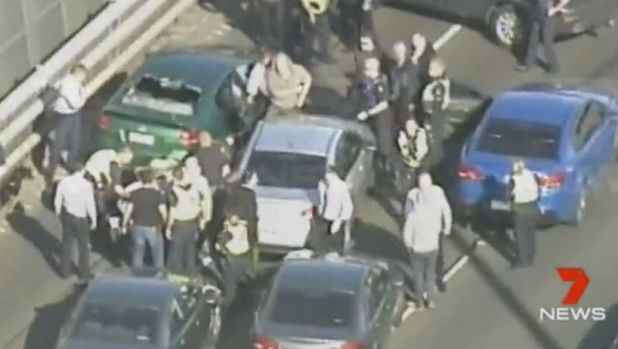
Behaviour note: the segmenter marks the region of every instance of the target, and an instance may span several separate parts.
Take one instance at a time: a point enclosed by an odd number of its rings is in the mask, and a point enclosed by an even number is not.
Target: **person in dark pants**
[[[359,82],[365,78],[365,68],[367,60],[371,59],[375,59],[381,62],[382,60],[382,53],[379,47],[376,46],[376,42],[369,34],[364,34],[360,36],[357,49],[354,52],[354,58],[356,78]]]
[[[392,57],[392,61],[389,70],[389,77],[391,93],[391,107],[395,116],[398,129],[404,129],[407,120],[412,114],[414,101],[414,97],[418,92],[419,85],[418,74],[415,66],[413,66],[409,58],[405,42],[400,41],[393,44]]]
[[[405,126],[399,133],[397,141],[399,150],[400,159],[398,171],[396,178],[398,187],[398,194],[405,197],[408,193],[416,184],[416,178],[421,169],[422,164],[425,162],[425,158],[429,155],[428,134],[424,128],[420,127],[414,118],[408,119]],[[403,204],[404,218],[409,212],[410,206],[406,197]]]
[[[129,203],[124,216],[124,228],[131,226],[131,235],[133,239],[133,251],[132,266],[136,269],[142,269],[144,262],[144,253],[147,244],[152,252],[154,266],[158,269],[164,268],[164,245],[162,231],[163,224],[167,219],[167,209],[164,195],[157,186],[152,170],[146,169],[138,173],[142,186],[129,194]]]
[[[393,116],[388,107],[389,93],[387,77],[381,72],[379,59],[371,58],[365,62],[365,76],[361,81],[357,83],[355,90],[361,105],[361,110],[357,115],[357,119],[361,121],[369,121],[377,138],[379,156],[378,160],[384,170],[390,173],[394,170],[394,161],[396,156],[394,136],[395,130],[395,125]]]
[[[350,247],[350,225],[353,218],[354,207],[349,187],[333,167],[329,167],[324,177],[318,184],[319,203],[318,208],[318,215],[315,219],[312,226],[313,230],[312,235],[314,247],[320,251],[327,251],[332,250],[342,253]]]
[[[376,42],[378,38],[376,33],[373,15],[374,11],[379,5],[379,0],[361,0],[360,3],[361,8],[360,15],[360,28],[358,29],[358,33],[370,33],[373,38]]]
[[[96,230],[97,224],[97,216],[93,184],[85,178],[85,173],[82,163],[76,162],[70,175],[62,179],[58,185],[54,200],[55,213],[60,217],[63,232],[62,239],[63,254],[61,265],[61,271],[64,278],[70,276],[73,256],[73,245],[76,241],[79,253],[78,274],[80,281],[85,282],[91,277],[90,270],[89,252],[90,248],[90,231]]]
[[[250,241],[255,241],[257,245],[257,236],[258,214],[257,199],[255,191],[257,184],[257,177],[255,173],[251,172],[246,172],[241,181],[229,183],[224,192],[223,197],[223,219],[225,220],[233,216],[236,216],[247,223],[248,231],[250,237]],[[256,253],[254,257],[254,262],[257,263],[257,249],[254,249]]]
[[[82,123],[82,109],[86,102],[86,98],[84,86],[87,76],[87,70],[83,65],[79,64],[71,67],[68,74],[61,80],[54,87],[57,92],[57,97],[53,103],[52,111],[57,122],[55,129],[54,140],[51,145],[49,163],[45,171],[45,175],[48,185],[52,182],[56,169],[60,162],[61,156],[63,150],[68,150],[67,168],[73,168],[80,155],[80,150]]]
[[[516,245],[516,261],[513,267],[527,267],[532,265],[536,252],[536,231],[539,214],[538,200],[540,195],[540,188],[537,177],[527,168],[523,160],[519,159],[513,161],[509,189],[509,195],[511,199],[515,241]]]
[[[272,47],[276,47],[283,50],[284,48],[286,38],[285,35],[285,22],[286,8],[288,0],[255,0],[257,4],[256,8],[261,28],[261,39],[263,44]]]
[[[230,173],[230,166],[231,156],[229,148],[227,144],[213,140],[211,135],[206,131],[200,132],[200,144],[199,148],[195,150],[194,155],[197,159],[203,176],[207,178],[209,184],[212,190],[215,191],[223,186],[225,177]]]
[[[331,9],[330,0],[300,0],[303,10],[303,16],[307,30],[304,34],[305,47],[308,55],[307,57],[312,57],[314,52],[317,53],[320,60],[325,63],[332,63],[333,59],[330,54],[330,40],[331,34],[330,23]]]
[[[547,71],[552,74],[557,74],[559,70],[557,55],[554,46],[555,36],[554,32],[553,17],[557,14],[564,11],[565,7],[571,0],[560,0],[556,6],[553,6],[555,0],[534,0],[532,3],[532,10],[528,12],[528,17],[526,18],[528,35],[524,59],[522,63],[516,70],[525,71],[532,65],[536,63],[539,46],[542,47],[544,55]]]
[[[202,199],[199,188],[185,175],[183,167],[178,167],[173,170],[173,181],[171,191],[169,220],[166,231],[166,236],[170,241],[170,246],[168,258],[168,267],[172,272],[189,276],[194,275],[196,271],[197,245],[198,236],[200,229],[200,220],[202,212]]]

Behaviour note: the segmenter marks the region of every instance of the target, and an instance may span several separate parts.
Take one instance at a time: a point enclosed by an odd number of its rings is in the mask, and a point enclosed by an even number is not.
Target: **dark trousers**
[[[246,282],[250,279],[252,267],[250,260],[248,258],[234,257],[227,257],[225,261],[222,263],[223,269],[225,300],[228,305],[233,303],[235,301],[239,284]]]
[[[438,250],[420,253],[412,251],[412,267],[414,274],[414,280],[416,295],[418,301],[425,299],[427,301],[432,301],[435,292],[436,270]]]
[[[64,149],[68,150],[68,160],[66,165],[70,169],[74,166],[79,157],[80,149],[81,125],[82,121],[81,112],[70,114],[57,116],[57,123],[55,129],[54,139],[51,145],[50,154],[50,159],[47,171],[48,176],[53,176],[54,173],[61,160],[61,154]]]
[[[378,150],[379,154],[384,158],[391,159],[395,154],[395,125],[392,112],[388,109],[387,109],[376,115],[370,116],[369,120],[372,128],[377,140]]]
[[[63,252],[61,264],[61,271],[64,277],[68,277],[71,273],[71,269],[73,264],[73,246],[75,241],[77,243],[78,253],[78,278],[83,279],[88,278],[90,274],[89,255],[89,244],[90,238],[89,223],[87,218],[82,218],[74,216],[64,211],[60,216],[62,228],[62,244]]]
[[[535,203],[530,203],[528,204],[515,204],[513,213],[514,233],[516,248],[516,260],[517,265],[523,267],[532,265],[533,263],[536,252],[536,231],[538,216],[538,209]]]
[[[444,280],[445,272],[444,249],[444,236],[442,233],[439,242],[439,247],[437,256],[436,267],[436,283],[438,290],[442,292],[446,290],[446,281]]]
[[[184,275],[193,275],[196,273],[197,243],[199,227],[196,221],[176,221],[172,228],[172,238],[170,244],[168,259],[168,267],[172,272]]]
[[[557,72],[559,67],[558,66],[557,55],[554,46],[555,35],[553,25],[550,18],[540,23],[535,22],[530,25],[527,47],[524,63],[524,65],[529,67],[534,64],[538,57],[539,46],[543,48],[543,54],[548,71],[553,72]]]
[[[312,55],[314,52],[318,54],[321,59],[330,59],[330,53],[329,48],[330,44],[330,22],[328,14],[323,14],[316,17],[316,23],[310,24],[308,18],[305,19],[308,30],[305,34],[304,40],[305,42],[305,48],[308,54]]]
[[[334,233],[330,232],[333,221],[327,220],[320,216],[315,218],[312,224],[309,240],[309,244],[312,249],[320,253],[323,253],[335,251],[341,253],[344,251],[346,240],[346,234],[349,233],[349,222],[344,222],[338,231]]]
[[[258,5],[257,9],[261,30],[262,40],[264,44],[268,44],[277,49],[284,49],[285,42],[286,38],[285,33],[285,28],[286,0],[275,1],[269,0],[255,0]]]

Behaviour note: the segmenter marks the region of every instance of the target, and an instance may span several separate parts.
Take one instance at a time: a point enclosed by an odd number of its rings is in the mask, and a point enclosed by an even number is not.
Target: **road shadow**
[[[613,349],[617,347],[611,346],[618,332],[618,304],[614,304],[606,311],[606,319],[603,321],[595,322],[591,328],[586,334],[579,344],[576,349]]]
[[[374,224],[359,219],[355,222],[351,237],[354,242],[353,253],[357,253],[380,259],[403,262],[409,261],[409,253],[400,237]]]
[[[530,312],[525,304],[510,287],[500,280],[500,276],[491,267],[484,259],[477,254],[470,254],[470,266],[475,269],[489,287],[493,290],[504,306],[504,309],[514,315],[515,319],[526,329],[530,337],[537,343],[539,348],[550,349],[564,349],[550,332],[540,324],[536,313]],[[456,242],[462,250],[466,248],[464,240],[455,239],[455,244]],[[597,347],[594,349],[600,349],[603,347]]]
[[[80,296],[83,292],[83,288],[76,285],[69,295],[63,298],[59,301],[35,308],[35,316],[29,327],[25,341],[24,349],[48,349],[56,344],[62,328],[68,319]]]
[[[16,209],[12,214],[8,215],[7,220],[11,228],[20,236],[31,244],[35,248],[36,248],[50,268],[57,276],[61,276],[60,266],[60,262],[62,255],[62,249],[61,242],[46,228],[42,225],[37,218],[29,216],[22,209]]]

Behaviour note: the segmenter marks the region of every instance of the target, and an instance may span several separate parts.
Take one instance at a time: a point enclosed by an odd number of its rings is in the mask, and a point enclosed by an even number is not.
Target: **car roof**
[[[122,276],[117,276],[102,276],[95,279],[89,284],[85,297],[85,303],[109,303],[133,305],[138,307],[161,308],[167,305],[169,301],[175,297],[179,292],[179,287],[175,284],[162,279],[146,277]]]
[[[566,124],[569,119],[577,115],[577,111],[584,105],[585,99],[580,96],[564,94],[557,91],[509,91],[497,96],[492,105],[488,111],[489,117],[493,119],[505,119],[514,120],[531,121],[559,126]]]
[[[288,286],[298,287],[300,285],[305,288],[309,288],[332,291],[356,293],[363,284],[366,274],[370,267],[370,265],[362,263],[349,261],[342,259],[336,261],[319,259],[313,259],[309,260],[294,260],[286,261],[280,269],[277,278],[277,287]]]
[[[145,75],[149,74],[161,77],[166,77],[174,80],[179,79],[188,84],[201,88],[205,92],[221,81],[238,66],[247,63],[246,61],[233,57],[202,52],[169,51],[171,52],[160,52],[148,57],[140,70],[140,75]]]
[[[322,116],[302,115],[286,115],[281,119],[264,121],[261,126],[259,135],[255,144],[255,150],[262,151],[285,152],[298,153],[323,156],[328,156],[330,150],[334,143],[335,139],[345,128],[345,120],[341,120],[331,121]]]

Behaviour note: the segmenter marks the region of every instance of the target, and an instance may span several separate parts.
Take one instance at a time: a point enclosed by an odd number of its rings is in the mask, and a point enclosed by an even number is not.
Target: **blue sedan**
[[[615,97],[586,89],[549,86],[531,86],[503,93],[492,101],[477,129],[464,145],[460,158],[454,195],[457,206],[467,212],[480,210],[493,213],[510,211],[507,189],[510,178],[510,165],[513,158],[523,158],[529,168],[537,174],[541,188],[540,207],[544,217],[555,223],[578,224],[582,219],[591,189],[601,186],[615,160],[618,101]]]

